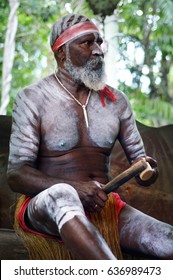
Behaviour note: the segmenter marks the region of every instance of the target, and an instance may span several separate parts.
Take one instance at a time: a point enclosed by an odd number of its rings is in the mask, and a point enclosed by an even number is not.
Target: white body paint
[[[128,249],[132,245],[127,240],[133,240],[135,236],[135,243],[138,244],[138,251],[142,252],[149,255],[158,256],[164,259],[171,255],[173,251],[173,227],[170,225],[160,221],[141,212],[136,209],[131,211],[128,211],[130,215],[126,215],[123,226],[120,232],[120,241],[121,243],[123,238],[125,241],[125,245]],[[126,237],[128,233],[128,238]]]
[[[67,222],[72,219],[76,216],[85,216],[84,210],[82,204],[76,191],[71,185],[63,183],[59,183],[61,184],[56,184],[51,187],[40,193],[32,199],[28,206],[28,215],[30,220],[35,228],[42,231],[46,232],[49,234],[53,234],[49,228],[49,224],[41,222],[41,224],[37,218],[37,220],[32,218],[35,212],[42,217],[41,221],[45,220],[49,220],[56,224],[59,232],[60,232],[63,225]]]
[[[51,170],[53,166],[55,177],[58,172],[63,173],[59,166],[65,162],[62,155],[66,154],[67,151],[74,149],[87,148],[87,146],[95,148],[103,148],[103,156],[106,166],[108,158],[104,153],[104,148],[111,150],[116,140],[119,139],[130,161],[141,156],[145,156],[142,140],[136,127],[130,104],[125,96],[122,92],[116,91],[117,102],[113,102],[106,97],[106,106],[103,107],[100,99],[99,92],[92,91],[87,107],[87,111],[89,126],[84,132],[75,106],[78,106],[65,90],[62,89],[53,75],[50,75],[36,84],[24,88],[18,95],[15,101],[14,107],[12,133],[11,137],[9,163],[8,170],[12,169],[24,164],[28,164],[34,167],[38,158],[47,162],[51,159],[55,164],[51,163]],[[65,223],[76,215],[84,215],[84,211],[78,195],[74,188],[66,184],[57,184],[42,192],[32,199],[29,209],[29,214],[32,218],[31,210],[46,214],[43,218],[47,215],[55,222],[59,231]],[[78,166],[78,170],[84,171],[79,166],[78,160],[76,157],[74,168]],[[64,172],[68,172],[68,160],[66,160],[66,167]],[[49,231],[44,224],[45,232]],[[44,173],[46,174],[48,168],[45,168]],[[40,224],[41,230],[44,225]],[[73,166],[69,166],[71,171]],[[32,221],[34,222],[39,223],[39,221]],[[60,153],[57,156],[56,152]],[[38,223],[35,228],[38,228]]]
[[[14,106],[12,132],[10,146],[9,169],[26,162],[33,163],[36,161],[39,152],[39,156],[45,157],[57,151],[65,152],[76,147],[81,142],[81,133],[79,129],[80,120],[74,107],[75,103],[68,94],[62,89],[53,75],[50,75],[36,84],[24,88],[17,96]],[[136,158],[145,156],[142,140],[136,127],[131,107],[125,95],[119,91],[114,92],[118,100],[113,103],[106,97],[106,106],[103,108],[100,98],[99,93],[92,91],[90,99],[87,108],[87,112],[89,125],[88,132],[85,137],[91,146],[111,149],[118,138],[123,147],[128,158],[131,161]]]

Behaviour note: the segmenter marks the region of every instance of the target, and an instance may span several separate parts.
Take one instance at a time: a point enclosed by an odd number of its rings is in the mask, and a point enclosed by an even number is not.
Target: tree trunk
[[[118,84],[118,79],[117,74],[118,70],[119,50],[118,40],[117,37],[119,33],[118,30],[118,21],[115,13],[114,15],[108,16],[107,15],[104,21],[104,30],[105,40],[107,45],[106,47],[105,60],[107,79],[107,84],[115,88],[117,88]]]
[[[6,115],[7,111],[7,107],[9,103],[10,99],[9,93],[10,91],[12,76],[11,72],[12,70],[15,52],[15,39],[17,28],[18,23],[17,10],[19,6],[19,1],[17,0],[9,0],[10,10],[10,12],[8,20],[8,24],[5,38],[4,49],[3,59],[2,78],[2,89],[1,100],[0,115]]]

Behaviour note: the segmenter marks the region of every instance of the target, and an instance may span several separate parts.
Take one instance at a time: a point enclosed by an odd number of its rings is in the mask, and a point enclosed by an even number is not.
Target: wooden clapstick
[[[149,169],[148,163],[143,159],[141,159],[141,160],[137,162],[121,173],[106,184],[104,185],[103,189],[105,192],[107,194],[113,191],[114,191],[120,186],[135,176],[142,173],[143,172],[146,170],[146,173],[143,173],[141,178],[143,180],[142,178],[149,178],[149,174],[151,178],[151,170],[150,170]],[[148,172],[147,170],[148,168]],[[144,179],[146,180],[148,179]],[[151,166],[150,168],[151,169]]]

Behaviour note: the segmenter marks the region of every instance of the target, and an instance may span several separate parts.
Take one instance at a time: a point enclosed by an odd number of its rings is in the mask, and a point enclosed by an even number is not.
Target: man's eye
[[[92,45],[93,41],[88,40],[84,42],[86,43],[85,44],[89,46]]]

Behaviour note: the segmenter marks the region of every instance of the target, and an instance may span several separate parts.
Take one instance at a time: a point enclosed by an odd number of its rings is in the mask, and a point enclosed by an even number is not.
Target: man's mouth
[[[100,58],[96,57],[98,58],[95,58],[89,61],[89,64],[92,69],[99,69],[103,67],[103,63],[104,63],[102,58],[98,57]]]

